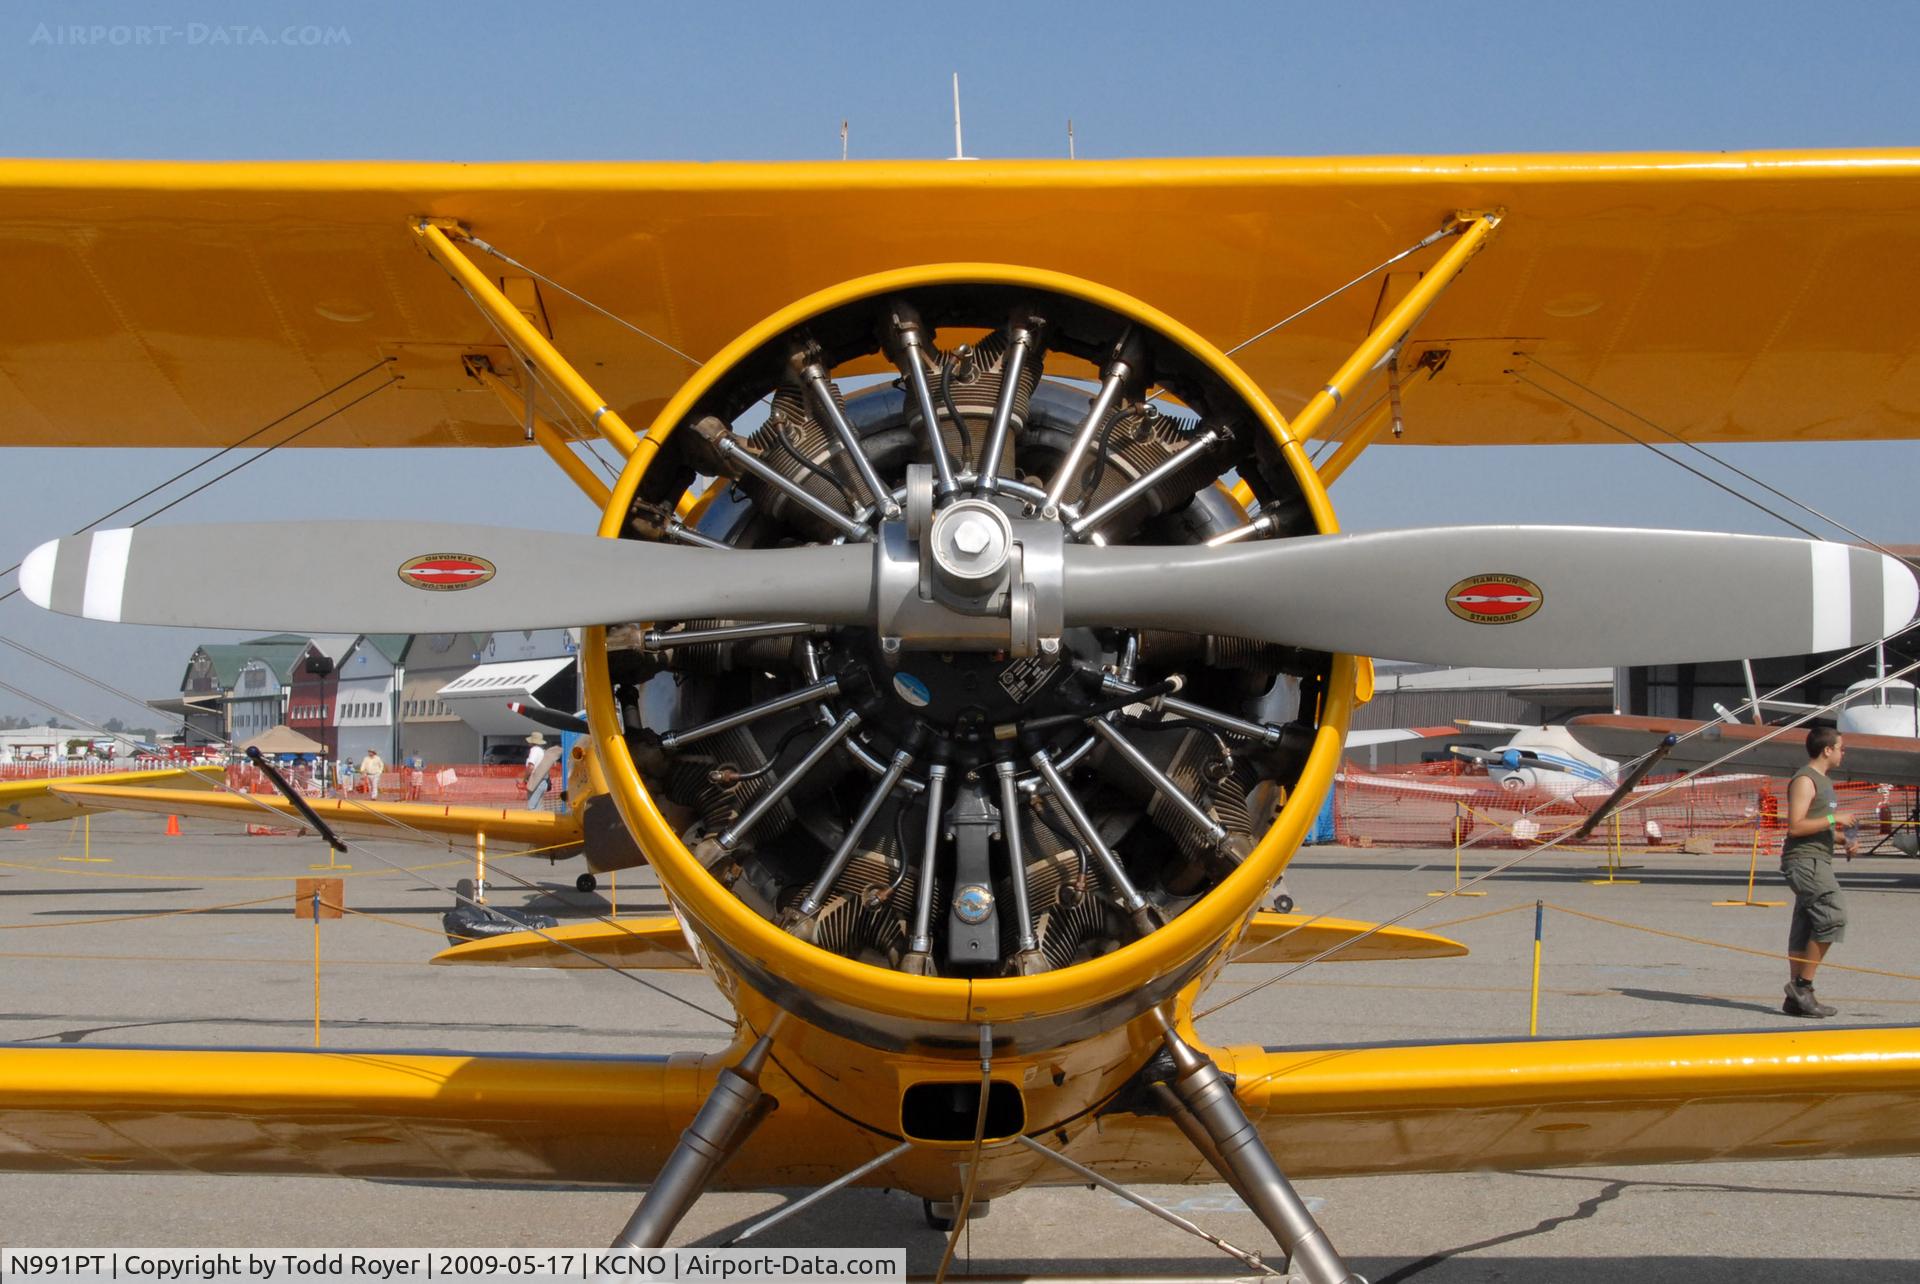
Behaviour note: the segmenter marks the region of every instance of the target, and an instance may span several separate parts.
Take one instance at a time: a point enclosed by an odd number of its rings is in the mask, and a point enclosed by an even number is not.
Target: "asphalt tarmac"
[[[1424,962],[1317,965],[1204,1019],[1201,1031],[1215,1042],[1289,1043],[1525,1036],[1535,899],[1547,902],[1540,1031],[1548,1035],[1779,1029],[1784,964],[1749,953],[1783,949],[1787,909],[1713,906],[1746,895],[1745,858],[1667,854],[1635,859],[1637,884],[1591,885],[1593,857],[1546,853],[1481,885],[1485,898],[1428,898],[1452,883],[1452,853],[1314,848],[1296,858],[1287,882],[1301,909],[1375,921],[1421,905],[1413,922],[1468,943],[1470,957]],[[0,1043],[312,1046],[312,926],[292,917],[289,880],[326,856],[313,839],[249,837],[201,821],[165,838],[162,818],[102,816],[85,836],[63,824],[0,832]],[[1788,1162],[1316,1180],[1301,1185],[1335,1244],[1370,1281],[1909,1281],[1920,1275],[1920,1159]],[[322,1039],[326,1047],[617,1053],[712,1048],[728,1034],[716,1020],[605,972],[427,968],[450,884],[471,872],[471,858],[434,844],[373,842],[347,857],[346,905],[364,914],[323,925]],[[607,1243],[635,1204],[635,1193],[296,1178],[0,1174],[0,1244],[53,1246],[589,1246]],[[1063,1188],[1018,1192],[969,1228],[957,1272],[1235,1277],[1245,1268],[1102,1191]],[[1913,914],[1920,911],[1920,861],[1871,857],[1840,866],[1853,921],[1835,963],[1915,973]],[[907,1246],[910,1274],[934,1270],[943,1240],[923,1227],[918,1201],[896,1193],[854,1190],[826,1200],[768,1233],[773,1245]],[[659,911],[659,891],[638,871],[588,897],[571,890],[576,866],[523,858],[494,864],[543,884],[533,893],[496,879],[496,900],[568,914]],[[1848,1024],[1920,1022],[1920,982],[1830,970],[1819,988]],[[1228,1240],[1264,1249],[1264,1232],[1224,1186],[1144,1189]],[[684,1222],[675,1243],[720,1243],[793,1193],[711,1195]],[[674,994],[719,1009],[716,991],[697,973],[656,976]],[[1208,1002],[1244,991],[1278,969],[1233,967]],[[1784,899],[1763,856],[1758,899]],[[1468,876],[1513,853],[1467,853]]]

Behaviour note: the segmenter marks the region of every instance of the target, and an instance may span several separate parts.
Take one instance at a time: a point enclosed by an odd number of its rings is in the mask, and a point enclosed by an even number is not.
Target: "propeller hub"
[[[960,593],[977,594],[994,588],[1004,576],[1011,554],[1013,535],[1010,519],[992,503],[980,500],[964,500],[945,509],[934,520],[931,536],[931,551],[935,573],[946,586]]]

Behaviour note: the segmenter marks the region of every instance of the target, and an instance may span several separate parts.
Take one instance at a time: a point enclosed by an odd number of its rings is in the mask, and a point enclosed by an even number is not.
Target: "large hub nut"
[[[1013,530],[1008,517],[993,504],[979,500],[964,500],[939,512],[932,525],[930,547],[934,571],[940,584],[958,594],[970,597],[985,595],[1000,587],[1005,580],[1013,552]]]

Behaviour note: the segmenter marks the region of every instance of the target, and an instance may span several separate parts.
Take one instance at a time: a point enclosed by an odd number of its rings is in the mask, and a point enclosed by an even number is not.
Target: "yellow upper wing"
[[[522,433],[462,371],[469,352],[510,367],[499,340],[407,229],[413,215],[444,216],[700,359],[762,316],[818,287],[884,268],[943,261],[1011,262],[1081,274],[1138,295],[1228,348],[1425,235],[1456,210],[1506,209],[1502,232],[1419,328],[1406,358],[1445,348],[1446,368],[1408,394],[1409,443],[1607,441],[1609,433],[1504,373],[1543,360],[1699,441],[1910,436],[1920,415],[1919,318],[1907,302],[1920,292],[1920,151],[1867,152],[1048,162],[769,164],[543,164],[0,162],[0,265],[11,304],[0,317],[0,445],[226,445],[373,363],[387,357],[400,387],[300,438],[300,445],[514,445]],[[643,425],[693,366],[551,290],[520,280],[512,293],[629,419]],[[1238,356],[1284,411],[1300,406],[1437,246]],[[472,250],[496,279],[521,274]],[[379,375],[323,404],[339,407]]]

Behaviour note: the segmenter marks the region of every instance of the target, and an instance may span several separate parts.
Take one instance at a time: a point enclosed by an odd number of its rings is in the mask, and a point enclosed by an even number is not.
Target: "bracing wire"
[[[271,421],[251,431],[237,441],[203,458],[105,513],[92,519],[70,532],[68,536],[76,536],[94,528],[230,453],[245,446],[255,438],[349,386],[387,363],[378,361]],[[0,577],[18,571],[21,562],[0,570]]]
[[[1464,225],[1450,223],[1363,272],[1346,282],[1227,350],[1224,355],[1230,357],[1323,305],[1350,289],[1398,262],[1450,235],[1454,235],[1464,230]]]
[[[395,383],[400,380],[391,377],[387,382],[376,386],[304,427],[298,429],[251,456],[129,523],[129,528],[137,527],[196,496],[222,481],[280,449]],[[17,587],[0,594],[0,602],[4,602],[22,591]],[[116,514],[135,503],[137,499],[112,510]],[[105,518],[101,518],[80,529],[84,531]],[[282,416],[276,423],[284,421],[288,416]]]
[[[536,270],[487,242],[469,234],[462,237],[465,241],[500,261],[518,269],[539,281],[550,286],[585,306],[628,329],[696,367],[703,365],[702,361],[636,324],[604,307],[549,276]]]
[[[1852,527],[1773,486],[1762,479],[1662,426],[1646,416],[1533,356],[1529,356],[1529,364],[1565,381],[1585,393],[1633,418],[1691,452],[1700,456],[1812,516],[1840,530],[1864,545],[1889,556],[1898,556]]]

